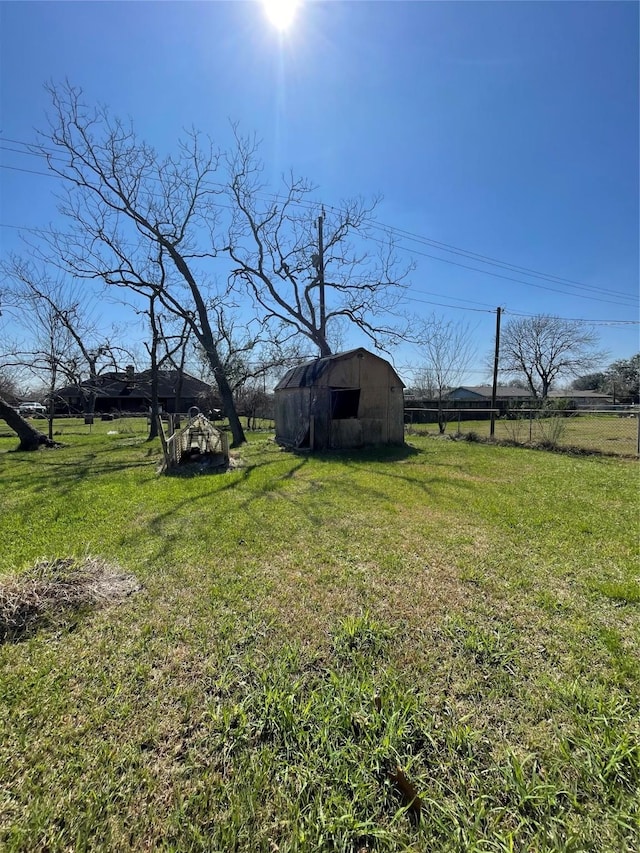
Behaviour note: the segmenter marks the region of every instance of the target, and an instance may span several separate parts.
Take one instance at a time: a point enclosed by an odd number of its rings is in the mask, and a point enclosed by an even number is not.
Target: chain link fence
[[[551,448],[560,447],[625,456],[640,456],[640,411],[636,409],[597,411],[590,410],[560,411],[533,409],[512,411],[506,415],[494,410],[494,439],[517,444]],[[443,409],[440,414],[446,434],[473,435],[482,438],[491,438],[491,410],[465,409]],[[404,413],[407,433],[440,433],[438,409],[407,408]]]

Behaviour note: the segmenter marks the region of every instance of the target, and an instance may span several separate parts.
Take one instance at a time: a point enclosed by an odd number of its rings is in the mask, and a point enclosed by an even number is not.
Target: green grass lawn
[[[137,576],[143,590],[112,606],[65,614],[25,640],[0,644],[0,850],[354,851],[636,851],[640,844],[640,600],[638,467],[635,462],[410,436],[406,449],[311,457],[282,452],[266,434],[255,435],[239,454],[240,467],[226,474],[159,477],[160,447],[144,442],[143,431],[117,422],[63,427],[64,448],[32,454],[7,453],[17,442],[0,429],[0,578],[27,572],[39,558],[98,556]]]
[[[495,423],[495,436],[497,440],[513,442],[517,444],[554,444],[561,448],[572,448],[605,454],[638,457],[638,415],[607,413],[592,414],[572,413],[569,417],[559,416],[530,419],[528,413],[517,419],[498,418]],[[450,412],[446,432],[450,434],[473,432],[484,439],[490,436],[490,420],[457,420],[455,413]],[[438,430],[437,424],[417,424],[409,428],[415,432],[436,434]]]

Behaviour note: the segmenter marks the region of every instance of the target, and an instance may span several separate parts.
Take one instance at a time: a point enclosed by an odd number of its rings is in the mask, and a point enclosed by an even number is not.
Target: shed
[[[275,413],[276,441],[283,446],[316,450],[356,448],[371,445],[400,445],[404,444],[403,399],[404,386],[391,364],[361,347],[353,350],[313,360],[288,371],[275,388]]]

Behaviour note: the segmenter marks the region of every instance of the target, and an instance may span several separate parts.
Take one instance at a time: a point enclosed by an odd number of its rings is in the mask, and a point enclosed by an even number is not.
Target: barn
[[[404,385],[391,365],[386,361],[362,348],[317,359],[291,369],[275,387],[275,411],[276,441],[283,446],[316,450],[357,448],[372,445],[400,445],[404,444],[403,393]]]

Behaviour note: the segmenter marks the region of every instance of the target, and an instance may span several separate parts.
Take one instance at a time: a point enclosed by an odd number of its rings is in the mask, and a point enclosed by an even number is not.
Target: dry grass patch
[[[134,576],[126,574],[116,566],[96,557],[89,556],[82,559],[62,558],[51,560],[39,560],[27,571],[19,575],[6,578],[0,583],[0,643],[20,640],[44,625],[60,624],[65,622],[70,615],[88,607],[100,607],[123,599],[140,589],[140,585]]]

